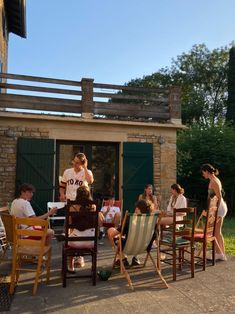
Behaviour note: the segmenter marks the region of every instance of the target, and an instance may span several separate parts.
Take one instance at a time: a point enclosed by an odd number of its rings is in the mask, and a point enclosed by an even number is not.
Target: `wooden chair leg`
[[[66,286],[66,281],[67,265],[67,256],[65,252],[63,250],[62,261],[62,282],[64,289]]]
[[[195,263],[194,262],[195,250],[193,246],[191,249],[191,277],[194,278],[195,270]]]
[[[95,252],[92,256],[92,282],[95,287],[96,283],[96,277],[97,275],[96,276],[97,269],[96,271],[97,266],[96,268],[97,264],[96,266],[97,262],[97,257]]]
[[[164,284],[167,289],[169,287],[161,273],[160,269],[158,267],[155,263],[153,258],[152,257],[150,253],[149,252],[149,256],[157,273],[157,274],[161,280]]]
[[[147,253],[143,264],[143,267],[145,267],[149,256],[151,254]]]
[[[215,240],[213,240],[212,243],[212,264],[214,267],[215,263]]]
[[[205,272],[206,268],[206,261],[207,247],[207,243],[205,242],[203,242],[203,269]]]
[[[9,290],[10,294],[13,294],[15,289],[16,279],[16,275],[17,259],[16,261],[17,256],[15,255],[13,255],[12,266],[11,277],[10,292]]]
[[[50,250],[47,255],[46,268],[46,284],[48,284],[50,279],[50,275],[51,259],[51,250]]]
[[[126,278],[131,289],[134,290],[134,288],[129,274],[126,270],[124,265],[122,259],[120,259],[120,263],[121,273],[123,273]]]
[[[172,265],[173,269],[173,280],[176,281],[176,258],[177,260],[176,248],[173,248],[173,261]]]
[[[35,295],[37,291],[39,277],[40,275],[42,264],[42,256],[39,256],[38,258],[38,262],[37,267],[35,279],[33,290],[33,295]]]

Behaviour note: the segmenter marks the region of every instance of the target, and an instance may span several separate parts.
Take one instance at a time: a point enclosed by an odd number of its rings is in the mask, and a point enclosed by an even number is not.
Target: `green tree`
[[[230,127],[219,123],[217,125],[208,127],[195,124],[187,130],[179,132],[177,139],[177,179],[185,188],[187,197],[199,200],[200,206],[206,206],[207,190],[208,182],[202,178],[200,171],[200,166],[204,163],[210,163],[220,171],[220,176],[225,192],[225,199],[227,200],[230,210],[235,206],[235,188],[234,184],[235,178],[235,144],[235,128]]]
[[[227,87],[228,49],[227,47],[218,48],[211,51],[203,44],[199,45],[194,45],[188,53],[184,53],[176,58],[172,60],[172,66],[161,69],[157,72],[151,75],[145,76],[141,79],[140,78],[134,79],[127,83],[128,86],[159,87],[168,87],[174,85],[180,86],[182,90],[182,121],[189,124],[197,122],[207,125],[213,125],[219,120],[224,119],[226,111]]]
[[[234,46],[230,49],[229,53],[229,57],[228,74],[228,93],[227,110],[226,119],[227,121],[233,123],[235,126],[235,46]]]

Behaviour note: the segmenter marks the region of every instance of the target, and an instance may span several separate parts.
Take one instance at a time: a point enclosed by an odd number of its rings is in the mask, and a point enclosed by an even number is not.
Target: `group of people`
[[[73,167],[64,171],[60,184],[60,201],[65,202],[68,200],[75,201],[78,205],[71,207],[70,211],[77,211],[81,210],[81,205],[88,204],[84,207],[88,210],[96,210],[95,206],[90,204],[92,199],[89,187],[94,181],[93,174],[88,168],[88,164],[86,156],[82,153],[77,153],[73,160]],[[153,192],[153,185],[147,184],[144,189],[144,191],[138,198],[135,208],[135,213],[163,213],[159,224],[170,225],[173,223],[173,208],[187,208],[187,200],[184,195],[184,191],[179,184],[171,184],[171,196],[167,207],[165,211],[161,211],[160,204],[161,200],[159,195],[156,197]],[[222,234],[222,227],[224,218],[227,212],[227,207],[222,195],[222,185],[218,177],[218,170],[209,164],[204,164],[201,168],[202,175],[205,179],[209,179],[208,194],[208,208],[218,206],[218,217],[216,225],[216,260],[226,260],[223,235]],[[33,186],[25,183],[20,186],[19,191],[19,197],[14,200],[11,205],[11,214],[20,217],[35,217],[35,213],[30,203],[35,190]],[[99,213],[99,225],[102,231],[102,227],[105,222],[114,223],[113,228],[108,228],[108,236],[113,245],[115,237],[120,233],[121,209],[114,206],[114,198],[112,197],[107,205],[103,207]],[[76,259],[71,259],[70,264],[71,271],[74,271],[74,265],[77,261],[77,267],[84,267],[84,261],[83,256]],[[46,219],[50,216],[56,214],[57,210],[55,207],[46,213],[40,216],[41,219]],[[48,229],[47,233],[46,244],[49,244],[54,234],[53,229]],[[71,230],[71,236],[77,235],[82,236],[78,230]],[[138,257],[133,257],[132,264],[139,264]],[[85,236],[94,234],[94,230],[87,230]],[[76,245],[76,243],[71,243],[71,245]]]

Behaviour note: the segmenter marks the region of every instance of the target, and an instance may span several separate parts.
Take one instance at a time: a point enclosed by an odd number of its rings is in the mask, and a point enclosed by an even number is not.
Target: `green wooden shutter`
[[[133,211],[135,203],[137,201],[139,193],[143,193],[144,187],[147,184],[153,184],[153,148],[152,144],[148,143],[123,143],[123,206],[124,210]]]
[[[53,196],[54,168],[54,140],[48,139],[20,138],[18,138],[17,149],[17,160],[16,183],[16,192],[19,186],[23,183],[29,183],[35,186],[36,190],[31,203],[37,215],[45,213],[47,209],[47,202],[53,200]]]

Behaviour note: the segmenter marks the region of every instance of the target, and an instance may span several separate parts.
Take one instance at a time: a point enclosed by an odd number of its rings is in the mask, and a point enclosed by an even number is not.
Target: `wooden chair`
[[[32,272],[36,272],[34,283],[33,291],[33,295],[35,295],[37,291],[39,277],[42,270],[43,262],[43,256],[45,260],[46,272],[46,282],[49,282],[50,273],[51,251],[51,246],[46,246],[45,243],[48,226],[48,221],[43,219],[35,218],[21,218],[13,217],[14,242],[13,247],[13,256],[11,277],[10,294],[14,293],[16,283],[18,282],[19,276],[21,270]],[[25,260],[25,256],[31,256],[32,258],[36,258],[35,261],[36,270],[31,268],[22,268],[22,261]],[[22,225],[27,226],[27,228],[23,230]]]
[[[13,216],[8,213],[5,212],[1,214],[1,218],[5,229],[5,239],[3,247],[3,257],[1,258],[4,258],[8,249],[11,249],[13,246]]]
[[[124,254],[129,255],[133,255],[135,256],[143,253],[147,253],[143,266],[145,266],[148,257],[150,257],[154,268],[156,272],[159,276],[161,280],[164,284],[167,289],[168,285],[162,275],[159,266],[160,262],[159,260],[156,264],[151,254],[151,249],[149,249],[149,245],[153,237],[156,226],[157,216],[156,214],[143,214],[139,215],[135,214],[130,214],[126,211],[123,221],[115,256],[113,264],[114,265],[118,257],[120,261],[120,269],[126,278],[131,289],[134,290],[134,288],[129,274],[125,267],[122,259]],[[123,238],[125,226],[129,221],[128,231],[127,236],[123,244]],[[157,254],[157,259],[159,259],[159,254]]]
[[[194,259],[194,238],[195,222],[196,212],[195,208],[183,208],[179,209],[173,209],[173,224],[165,233],[161,235],[160,246],[160,252],[166,254],[166,258],[162,262],[172,265],[173,279],[175,282],[176,278],[176,274],[177,266],[179,266],[179,270],[181,270],[182,266],[185,262],[189,262],[191,267],[191,276],[193,279],[195,270]],[[183,218],[181,220],[177,220],[177,215],[184,214]],[[185,232],[185,228],[187,228],[188,239],[184,239]],[[184,257],[186,252],[190,257],[189,261]]]
[[[70,209],[71,204],[76,204],[76,202],[69,202],[66,206],[66,218],[65,241],[62,250],[62,273],[63,287],[66,287],[66,280],[71,278],[90,277],[92,278],[92,284],[96,286],[96,279],[97,257],[97,248],[98,226],[98,211],[91,211],[81,210],[77,212],[71,212]],[[89,256],[89,254],[92,258],[92,262],[91,275],[69,275],[67,265],[68,259],[77,256]],[[71,229],[76,229],[82,231],[89,229],[94,229],[94,235],[85,237],[86,236],[76,236],[70,237],[69,234]],[[76,242],[77,247],[72,246],[71,242]],[[79,241],[82,245],[78,245]],[[93,203],[96,204],[96,202]]]
[[[122,218],[122,200],[115,200],[113,206],[120,208],[120,215]],[[115,224],[114,223],[104,222],[103,222],[102,226],[108,228],[115,227]],[[102,203],[102,207],[104,206],[108,206],[109,204],[109,200],[105,200],[103,199]],[[121,225],[121,220],[120,223]]]
[[[206,256],[207,252],[208,244],[211,244],[212,248],[212,265],[215,265],[215,244],[217,241],[215,235],[215,231],[217,218],[217,214],[218,210],[217,207],[212,207],[207,210],[203,210],[199,218],[195,229],[194,238],[194,242],[196,243],[200,243],[202,247],[202,250],[203,254],[201,258],[201,254],[197,254],[195,257],[199,263],[196,264],[200,264],[202,262],[203,269],[205,272],[207,260]],[[190,237],[186,234],[183,238],[187,239]]]

